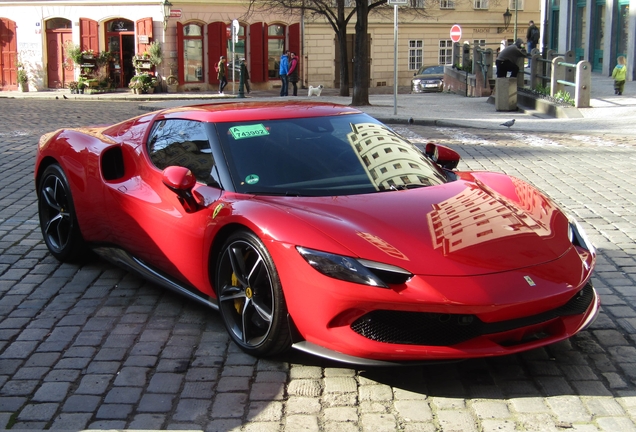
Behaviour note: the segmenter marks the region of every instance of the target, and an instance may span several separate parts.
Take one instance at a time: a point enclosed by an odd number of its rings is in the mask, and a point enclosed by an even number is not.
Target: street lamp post
[[[164,31],[166,30],[170,14],[170,9],[173,5],[168,0],[164,0],[163,5],[162,3],[163,9],[163,23]]]
[[[508,28],[511,20],[512,15],[509,10],[509,8],[507,8],[505,13],[503,13],[504,25],[504,30],[505,32]]]

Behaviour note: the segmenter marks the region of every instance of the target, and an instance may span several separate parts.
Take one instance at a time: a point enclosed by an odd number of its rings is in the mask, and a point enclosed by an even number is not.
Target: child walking
[[[614,83],[615,95],[622,95],[626,79],[626,58],[623,56],[619,56],[617,59],[617,64],[612,73],[612,78],[614,79]]]

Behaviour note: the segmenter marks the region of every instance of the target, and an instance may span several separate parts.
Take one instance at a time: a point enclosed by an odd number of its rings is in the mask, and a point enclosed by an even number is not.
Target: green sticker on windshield
[[[252,174],[253,175],[248,175],[245,180],[246,183],[250,185],[256,184],[260,180],[258,175]]]
[[[257,124],[255,125],[251,125],[239,126],[231,127],[229,130],[235,140],[248,138],[269,135],[269,131],[265,127],[263,124]]]

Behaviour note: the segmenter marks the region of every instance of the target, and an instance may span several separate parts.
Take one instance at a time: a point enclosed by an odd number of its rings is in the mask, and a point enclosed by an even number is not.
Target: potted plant
[[[86,82],[86,79],[82,77],[80,77],[80,79],[78,82],[78,92],[79,94],[83,94],[84,93],[84,89],[88,86]]]
[[[112,55],[110,51],[101,51],[97,57],[96,62],[98,66],[102,67],[106,65],[111,61],[112,57]]]
[[[168,93],[175,93],[179,90],[178,89],[179,82],[176,76],[172,75],[171,75],[166,78],[166,82],[167,88]]]
[[[153,41],[149,46],[147,51],[149,56],[150,63],[155,67],[161,64],[163,57],[161,45],[159,41]]]
[[[140,94],[143,88],[143,84],[141,80],[139,78],[140,75],[136,75],[131,78],[131,79],[128,85],[129,88],[136,94]]]
[[[68,83],[68,87],[70,90],[72,95],[73,94],[77,94],[79,91],[79,83],[76,81],[72,81]]]
[[[73,62],[76,67],[80,67],[82,60],[82,51],[79,45],[74,44],[71,42],[67,42],[65,46],[67,57],[69,59]]]
[[[18,67],[17,74],[17,78],[19,89],[19,91],[24,92],[29,92],[28,81],[29,80],[28,75],[22,64],[19,64]]]
[[[82,51],[82,58],[91,60],[94,59],[95,55],[94,51],[91,49],[86,50]]]

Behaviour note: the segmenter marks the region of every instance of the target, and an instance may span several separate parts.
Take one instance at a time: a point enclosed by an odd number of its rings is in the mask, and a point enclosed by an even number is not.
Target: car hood
[[[371,194],[331,197],[258,197],[294,215],[351,251],[351,255],[375,261],[396,265],[415,274],[427,275],[465,276],[495,273],[533,266],[557,259],[572,246],[567,235],[568,219],[557,206],[534,187],[520,180],[500,174],[484,173],[480,174],[463,174],[461,179],[442,185],[410,190],[381,192]],[[301,244],[307,248],[313,245]]]
[[[444,75],[445,74],[427,74],[425,75],[416,75],[412,78],[415,79],[426,80],[439,79],[443,79]]]

